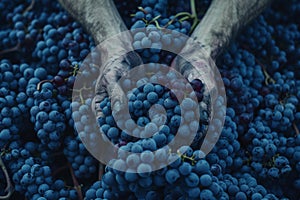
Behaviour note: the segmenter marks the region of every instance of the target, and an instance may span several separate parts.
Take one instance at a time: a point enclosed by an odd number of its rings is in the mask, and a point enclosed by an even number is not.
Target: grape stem
[[[55,80],[51,79],[53,80],[44,80],[40,81],[37,85],[37,90],[40,91],[42,84],[47,83],[45,82],[50,82],[51,83]],[[76,74],[79,73],[79,69],[78,65],[75,65],[75,66],[72,72],[69,73],[73,76],[74,76],[78,75]]]
[[[17,51],[19,50],[20,46],[20,42],[18,42],[16,46],[10,48],[0,51],[0,55],[12,52]]]
[[[195,0],[190,0],[190,4],[192,16],[197,16],[195,2]]]
[[[177,154],[181,157],[182,161],[183,161],[187,160],[191,162],[192,165],[195,165],[196,163],[196,161],[194,157],[196,156],[193,155],[190,157],[185,154],[182,154],[178,149]]]
[[[271,83],[274,84],[275,82],[275,80],[271,77],[267,71],[265,66],[258,60],[255,58],[256,61],[261,67],[265,76],[265,84],[268,85]]]
[[[68,163],[69,168],[71,175],[75,190],[76,190],[78,194],[78,198],[79,200],[83,200],[82,191],[81,192],[81,187],[78,182],[74,174],[74,172],[70,163]]]
[[[190,32],[193,32],[199,22],[199,21],[196,10],[195,1],[196,0],[190,0],[191,11],[193,20],[193,24],[192,24]]]
[[[294,129],[296,133],[296,135],[300,135],[298,134],[300,133],[298,128],[295,122],[292,123],[294,124],[292,124]]]
[[[143,7],[139,6],[138,9],[142,11],[144,14],[148,14],[148,13]]]
[[[98,180],[102,180],[104,169],[104,165],[103,164],[99,162],[98,176]]]
[[[59,168],[54,171],[52,175],[54,176],[52,177],[55,177],[60,173],[65,170],[68,169],[68,166],[63,166]]]
[[[35,3],[35,0],[32,0],[29,6],[24,10],[23,15],[27,12],[31,10],[33,7]]]
[[[162,16],[160,15],[159,15],[155,17],[149,22],[149,24],[153,22],[157,22],[157,20]]]
[[[14,190],[12,185],[11,182],[8,172],[4,163],[1,156],[0,157],[0,166],[5,176],[7,184],[7,186],[5,190],[7,193],[6,195],[2,196],[0,196],[0,198],[1,200],[10,199],[11,195],[12,195]]]
[[[193,18],[193,17],[190,13],[186,12],[179,12],[181,13],[177,13],[172,20],[171,20],[163,27],[165,28],[169,25],[171,25],[178,17],[183,16],[185,16],[179,20],[181,20],[185,18],[190,19],[188,18]]]
[[[154,20],[154,22],[157,28],[161,30],[162,29],[164,28],[160,26],[157,20]]]
[[[191,29],[190,32],[192,32],[194,28],[195,28],[199,21],[197,14],[192,14],[188,12],[180,12],[176,14],[173,19],[168,22],[167,24],[162,27],[159,24],[157,20],[157,19],[161,17],[160,15],[157,16],[151,20],[151,21],[147,23],[150,24],[154,22],[156,26],[158,29],[162,29],[167,28],[167,26],[171,25],[178,17],[183,16],[183,17],[178,20],[181,22],[185,20],[192,19],[193,19],[193,24]],[[196,12],[195,8],[191,9],[195,11],[192,11],[196,13]],[[191,0],[193,1],[195,0]],[[195,5],[194,3],[193,5]]]
[[[40,91],[43,84],[47,82],[53,83],[52,82],[54,81],[52,80],[44,80],[40,81],[37,85],[37,90]]]
[[[72,76],[76,76],[77,74],[77,73],[81,72],[79,71],[79,67],[77,63],[74,67],[73,71],[70,73]]]

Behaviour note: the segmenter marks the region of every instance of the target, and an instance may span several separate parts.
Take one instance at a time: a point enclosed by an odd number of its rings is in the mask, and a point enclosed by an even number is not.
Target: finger
[[[188,43],[186,47],[191,47],[189,48],[184,48],[180,54],[176,57],[172,63],[172,67],[173,67],[178,71],[190,82],[196,79],[201,80],[204,85],[205,90],[204,91],[204,96],[211,96],[213,99],[215,96],[215,92],[217,85],[215,78],[215,74],[217,69],[213,60],[210,58],[208,53],[200,46],[195,42],[193,43]]]
[[[106,62],[102,67],[103,67],[103,69],[100,74],[96,85],[96,94],[101,94],[106,91],[110,95],[114,86],[118,81],[121,77],[125,76],[130,69],[143,63],[142,62],[142,61],[138,54],[134,52],[130,52],[126,54],[117,58],[114,58],[107,61]]]
[[[116,84],[118,77],[117,79],[118,74],[123,73],[119,71],[116,70],[122,70],[115,67],[108,68],[108,66],[118,66],[115,62],[120,63],[117,60],[106,63],[105,67],[106,69],[102,71],[97,80],[95,88],[95,96],[93,100],[92,108],[94,111],[97,118],[101,117],[105,117],[100,106],[100,103],[106,98],[108,98],[112,95],[109,95],[114,87],[112,86]]]
[[[122,89],[118,83],[118,81],[121,77],[125,76],[130,69],[134,67],[142,64],[142,61],[138,54],[132,51],[118,58],[111,59],[104,64],[103,69],[97,80],[95,91],[96,95],[94,99],[93,109],[97,117],[104,116],[100,107],[100,103],[104,100],[104,98],[108,97],[115,100],[114,102],[119,102],[115,106],[116,111],[121,111],[121,105],[124,105],[124,102],[126,102],[126,98],[123,97],[127,95],[125,95]]]
[[[122,83],[118,80],[125,77],[131,80],[135,77],[131,77],[129,71],[133,68],[142,64],[142,60],[139,55],[135,52],[131,51],[126,54],[121,62],[121,65],[117,65],[111,72],[114,77],[114,79],[109,79],[112,80],[107,86],[107,91],[110,98],[112,102],[112,108],[113,112],[120,114],[121,110],[125,112],[128,107],[127,101],[128,103],[127,95],[126,95],[128,91],[124,90]],[[119,66],[123,66],[120,69]],[[110,73],[107,73],[108,77]],[[139,72],[136,70],[138,73],[142,73],[140,72]]]
[[[104,99],[105,97],[97,95],[96,95],[93,100],[92,105],[92,110],[94,111],[96,118],[96,119],[104,117],[104,115],[102,111],[102,107],[101,109],[100,104]]]

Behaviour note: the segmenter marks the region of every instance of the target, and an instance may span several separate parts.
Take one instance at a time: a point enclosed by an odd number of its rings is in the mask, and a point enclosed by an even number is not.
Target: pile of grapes
[[[134,81],[126,79],[122,82],[124,88],[134,88],[127,94],[129,110],[132,120],[116,121],[113,116],[112,104],[109,98],[105,98],[100,105],[104,115],[93,122],[87,115],[91,110],[93,96],[82,98],[88,90],[94,88],[96,79],[80,90],[73,89],[77,76],[82,75],[80,69],[85,58],[96,47],[92,37],[61,6],[57,1],[45,0],[0,0],[0,167],[0,199],[33,199],[38,200],[55,199],[144,199],[148,200],[199,199],[204,200],[223,199],[252,200],[283,199],[300,200],[300,21],[298,17],[300,10],[300,2],[296,0],[285,1],[277,0],[255,20],[243,30],[218,59],[216,63],[223,79],[226,91],[227,104],[225,122],[220,137],[210,153],[204,156],[199,148],[204,142],[210,117],[209,106],[205,96],[205,81],[197,79],[191,81],[192,93],[181,93],[182,104],[168,87],[148,82],[160,79],[159,75],[151,75],[147,80],[143,79]],[[158,62],[169,66],[176,55],[162,50],[164,46],[171,45],[178,51],[184,46],[186,39],[181,34],[190,35],[210,5],[210,0],[185,1],[157,0],[138,0],[128,1],[114,0],[116,5],[133,38],[133,46],[144,61],[154,68]],[[115,152],[119,157],[108,166],[104,166],[88,151],[81,139],[87,138],[91,141],[98,136],[99,130],[110,141],[120,149],[140,154],[125,155],[120,152]],[[166,152],[161,148],[173,140],[177,133],[179,137],[186,138],[191,130],[197,130],[190,146],[182,146],[178,152]],[[152,170],[152,163],[168,159],[175,161],[157,170]],[[170,71],[167,76],[172,84],[177,84],[179,94],[186,86],[176,82],[176,75]],[[91,66],[83,73],[85,78],[99,73],[98,66]],[[165,110],[165,115],[155,118],[156,110],[149,111],[154,105]],[[146,129],[142,132],[135,130],[133,122]],[[167,34],[160,34],[163,27],[172,30]],[[195,114],[199,114],[200,118],[198,122],[192,120]],[[179,127],[183,119],[181,114],[184,109],[184,125]],[[78,97],[78,101],[72,101],[72,94]],[[126,130],[121,130],[118,123],[122,123]],[[145,28],[146,32],[140,32],[138,28]]]

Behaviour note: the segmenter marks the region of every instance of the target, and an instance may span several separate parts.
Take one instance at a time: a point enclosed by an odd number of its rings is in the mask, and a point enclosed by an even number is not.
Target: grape
[[[205,187],[207,187],[211,185],[212,181],[211,176],[210,176],[206,174],[205,174],[201,176],[200,179],[200,184],[204,186]]]
[[[174,169],[169,170],[167,171],[165,176],[166,180],[169,184],[174,184],[176,180],[180,177],[179,174],[178,170]]]
[[[185,176],[186,175],[190,174],[192,170],[192,168],[190,164],[186,162],[182,163],[182,164],[179,168],[179,172],[183,175]]]

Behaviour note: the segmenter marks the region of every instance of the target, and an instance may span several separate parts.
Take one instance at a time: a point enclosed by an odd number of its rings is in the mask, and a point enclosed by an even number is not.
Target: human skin
[[[200,77],[210,77],[205,80],[207,93],[211,93],[216,88],[216,84],[210,73],[212,64],[217,57],[243,27],[255,18],[270,4],[272,0],[213,0],[205,15],[192,33],[190,39],[182,49],[180,54],[199,61],[196,67],[184,60],[177,57],[173,62],[172,66],[191,82],[194,79],[200,79]],[[116,35],[127,30],[126,26],[120,16],[114,4],[113,0],[79,0],[75,1],[69,0],[58,0],[61,4],[92,36],[97,44],[114,35]],[[126,34],[119,44],[108,44],[105,49],[101,49],[101,67],[100,72],[96,86],[96,94],[93,106],[97,117],[102,116],[102,112],[98,104],[106,97],[112,94],[119,77],[120,77],[130,69],[130,65],[137,65],[142,64],[138,55],[134,52],[120,58],[119,55],[114,55],[115,52],[126,52],[133,50],[131,41],[132,41],[131,35]],[[196,43],[203,51],[198,51],[199,48],[193,48]]]

